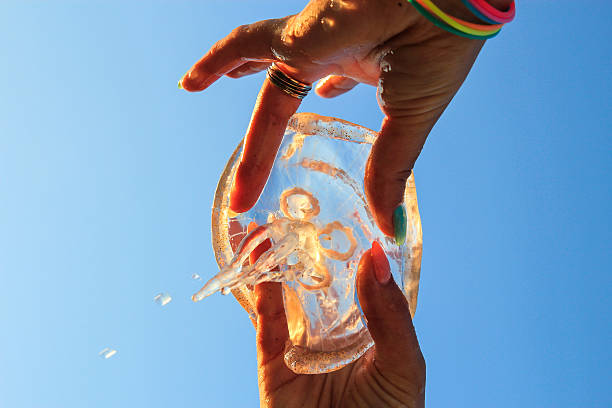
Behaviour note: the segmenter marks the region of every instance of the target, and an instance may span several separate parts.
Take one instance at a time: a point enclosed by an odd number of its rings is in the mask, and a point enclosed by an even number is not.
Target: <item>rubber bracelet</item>
[[[488,31],[491,32],[498,28],[501,29],[504,24],[494,24],[490,25],[480,24],[469,22],[447,14],[448,17],[458,23],[471,28],[478,30]],[[427,5],[423,5],[424,8],[431,13],[433,12],[425,6]]]
[[[420,5],[428,10],[432,14],[452,27],[456,29],[465,33],[477,36],[485,36],[493,33],[500,30],[502,28],[489,28],[486,26],[486,30],[479,30],[471,28],[459,23],[452,18],[447,14],[439,8],[430,0],[414,0]]]
[[[513,0],[507,11],[501,11],[495,8],[485,1],[483,0],[461,0],[464,4],[471,12],[484,21],[492,23],[507,23],[512,21],[515,17],[515,3]]]
[[[444,22],[440,20],[435,17],[430,13],[422,6],[414,0],[406,0],[415,7],[420,14],[422,14],[425,18],[438,27],[453,34],[467,38],[471,39],[475,39],[482,40],[489,39],[494,37],[501,31],[499,30],[495,31],[491,34],[485,35],[474,35],[463,32],[452,27]]]

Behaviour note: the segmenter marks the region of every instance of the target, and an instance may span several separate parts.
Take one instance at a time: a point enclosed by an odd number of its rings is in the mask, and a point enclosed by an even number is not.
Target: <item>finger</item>
[[[417,79],[409,73],[403,72],[399,67],[410,66],[407,61],[400,59],[407,53],[397,52],[388,54],[386,62],[393,68],[381,72],[378,94],[382,111],[386,116],[383,120],[379,134],[373,146],[367,163],[364,182],[366,196],[375,219],[382,232],[389,236],[396,236],[396,241],[401,242],[401,233],[406,231],[395,231],[395,227],[401,227],[401,220],[394,219],[394,215],[403,215],[403,208],[398,207],[403,201],[406,182],[412,171],[414,164],[422,149],[428,134],[446,106],[435,97],[428,97],[423,88],[428,88],[427,81],[421,78]],[[422,79],[423,83],[413,83]],[[434,91],[435,96],[439,93]]]
[[[270,66],[270,62],[261,62],[251,61],[242,65],[227,73],[226,76],[236,79],[245,76],[257,73],[262,71],[266,69]]]
[[[288,338],[288,331],[282,295],[282,287],[280,283],[276,282],[266,282],[255,286],[256,310],[258,318],[257,325],[257,349],[262,364],[275,357],[284,351],[285,343]],[[257,246],[249,256],[249,262],[252,266],[264,252],[271,248],[271,241],[267,239]],[[257,223],[251,222],[248,226],[247,231],[250,232],[257,228]]]
[[[380,244],[376,241],[370,250],[363,255],[357,271],[357,291],[360,304],[366,318],[368,329],[375,343],[375,360],[378,368],[397,375],[406,376],[414,375],[415,371],[424,373],[424,362],[412,322],[408,303],[403,293],[391,276],[388,260]]]
[[[411,173],[415,162],[421,151],[429,133],[467,75],[482,45],[483,41],[476,41],[464,52],[465,45],[460,43],[453,47],[443,44],[437,44],[441,52],[448,50],[461,50],[457,52],[449,51],[442,62],[439,53],[424,52],[423,47],[410,45],[400,47],[391,52],[385,54],[383,63],[387,69],[381,69],[378,91],[380,107],[385,115],[378,138],[374,144],[366,169],[365,180],[365,192],[378,225],[386,235],[398,237],[394,230],[393,216],[403,199],[407,179]],[[458,37],[458,41],[467,41]]]
[[[364,183],[366,196],[372,212],[377,223],[382,232],[388,236],[396,237],[397,242],[401,241],[401,231],[395,231],[395,226],[400,227],[401,221],[397,219],[399,210],[405,216],[403,208],[398,206],[403,202],[407,179],[411,175],[414,164],[435,121],[434,119],[429,123],[423,123],[410,117],[406,118],[387,117],[383,121],[379,134],[372,148],[366,167]],[[405,235],[405,228],[402,233]]]
[[[319,81],[314,91],[320,96],[326,98],[330,98],[335,97],[349,91],[355,87],[359,82],[351,78],[340,76],[335,75],[331,75]]]
[[[255,286],[255,295],[257,318],[256,331],[256,339],[260,388],[264,395],[277,388],[279,384],[284,384],[296,375],[284,364],[284,350],[289,337],[288,327],[284,307],[282,291],[282,284],[278,282],[265,282]],[[250,256],[250,263],[254,264],[261,255],[272,246],[270,240],[266,240],[253,251]],[[248,229],[252,229],[251,224]]]
[[[285,93],[270,82],[266,78],[259,94],[248,129],[246,133],[241,161],[237,169],[230,197],[230,208],[236,212],[244,212],[251,208],[256,202],[268,178],[289,119],[296,111],[300,104],[300,100]]]
[[[256,308],[258,317],[257,322],[257,348],[259,365],[262,366],[277,358],[282,359],[286,343],[288,339],[288,329],[283,302],[282,293],[282,284],[279,282],[264,282],[255,286],[256,304]]]
[[[282,19],[266,20],[238,27],[225,37],[213,45],[209,51],[184,75],[178,84],[187,91],[202,91],[222,76],[242,65],[249,60],[274,60],[271,44],[274,38],[278,37],[280,30],[287,18]]]

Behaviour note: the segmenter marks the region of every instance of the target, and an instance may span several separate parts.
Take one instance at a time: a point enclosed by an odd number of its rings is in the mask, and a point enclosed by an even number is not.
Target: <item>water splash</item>
[[[117,354],[117,350],[107,347],[106,347],[98,353],[99,356],[104,359],[108,359],[112,357]]]
[[[165,306],[172,301],[172,297],[167,293],[158,293],[154,298],[155,303],[156,303],[161,306]]]

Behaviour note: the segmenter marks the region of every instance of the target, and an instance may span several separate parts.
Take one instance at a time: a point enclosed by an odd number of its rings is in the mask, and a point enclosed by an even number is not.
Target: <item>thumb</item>
[[[365,175],[365,192],[375,219],[382,232],[389,236],[394,236],[400,245],[403,241],[405,230],[402,216],[403,208],[398,206],[403,200],[406,182],[429,133],[442,113],[450,102],[469,72],[484,41],[469,40],[455,36],[444,35],[434,37],[420,44],[401,43],[403,39],[398,37],[399,44],[388,44],[394,52],[388,52],[382,59],[378,90],[378,98],[381,109],[385,116],[379,135],[372,148]]]
[[[364,254],[359,265],[357,276],[357,290],[360,304],[367,321],[367,326],[375,345],[375,360],[379,369],[404,377],[414,377],[415,373],[425,373],[425,363],[419,347],[418,341],[412,321],[408,303],[403,293],[393,279],[387,258],[380,244],[375,240],[371,249]]]
[[[406,232],[406,215],[403,203],[407,180],[411,174],[415,162],[420,153],[427,136],[434,122],[416,124],[412,117],[396,118],[388,115],[383,122],[378,136],[372,148],[366,167],[364,182],[366,196],[374,217],[381,231],[387,236],[394,237],[399,246],[404,243]]]

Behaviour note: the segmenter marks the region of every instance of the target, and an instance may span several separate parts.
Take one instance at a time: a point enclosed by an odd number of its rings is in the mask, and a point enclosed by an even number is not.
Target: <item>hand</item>
[[[368,322],[368,329],[376,345],[353,363],[337,371],[318,375],[297,375],[287,368],[284,362],[284,348],[289,335],[283,304],[281,283],[271,282],[259,284],[255,288],[257,314],[257,344],[260,403],[262,407],[347,407],[424,407],[425,373],[425,364],[412,323],[408,304],[402,292],[390,275],[389,263],[381,247],[377,243],[363,255],[357,273],[357,290],[361,306]]]
[[[236,78],[263,70],[275,61],[284,72],[308,84],[325,77],[316,87],[316,93],[323,97],[337,96],[353,88],[359,82],[377,86],[380,107],[385,115],[380,132],[371,152],[365,175],[365,193],[377,223],[385,235],[394,236],[393,212],[402,201],[406,181],[430,131],[465,79],[484,42],[455,36],[433,25],[423,17],[406,0],[311,0],[300,13],[283,18],[263,21],[239,27],[214,45],[182,78],[180,84],[186,91],[202,91],[223,75]],[[231,194],[230,205],[235,212],[245,212],[255,204],[266,182],[289,118],[298,109],[300,101],[286,94],[265,80],[258,97],[247,133],[244,151]],[[476,21],[458,0],[436,0],[437,5],[444,10],[466,20]]]

